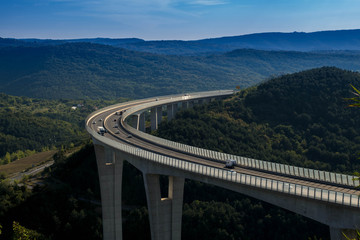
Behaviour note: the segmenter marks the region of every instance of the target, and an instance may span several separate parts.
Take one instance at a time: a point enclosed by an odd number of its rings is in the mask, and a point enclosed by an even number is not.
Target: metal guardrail
[[[359,208],[360,206],[360,199],[359,195],[351,194],[317,188],[309,187],[301,184],[297,184],[255,176],[247,174],[233,172],[225,169],[221,169],[204,165],[189,162],[182,160],[176,159],[161,155],[138,148],[117,142],[100,135],[87,126],[86,127],[88,132],[97,140],[113,148],[131,155],[135,156],[164,165],[204,176],[220,179],[226,181],[247,185],[264,189],[288,194],[327,202]]]
[[[200,164],[193,163],[165,156],[127,145],[112,140],[100,135],[89,127],[89,119],[96,114],[103,112],[104,108],[91,114],[86,120],[86,128],[93,138],[100,142],[125,153],[188,172],[232,182],[297,196],[359,208],[360,206],[360,199],[359,195],[351,194],[311,187],[299,184],[295,184],[287,182],[230,171]],[[355,186],[359,185],[358,181],[354,181],[352,176],[287,165],[258,160],[219,152],[199,148],[159,138],[136,130],[125,123],[125,127],[134,134],[151,141],[181,150],[185,152],[218,160],[226,161],[228,159],[234,159],[240,165],[273,172],[319,180],[326,182]],[[132,108],[123,114],[123,118],[148,107],[165,104],[165,100],[153,102],[144,104],[142,107],[138,106]],[[107,110],[122,106],[123,104],[118,104],[105,108]],[[171,100],[176,101],[176,99]]]

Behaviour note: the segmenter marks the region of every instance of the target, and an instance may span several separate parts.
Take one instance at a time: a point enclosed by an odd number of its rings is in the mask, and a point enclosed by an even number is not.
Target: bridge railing
[[[98,134],[86,125],[87,130],[93,137],[95,139],[103,143],[112,148],[133,156],[135,156],[167,166],[182,170],[188,172],[222,180],[255,187],[287,194],[333,203],[360,208],[360,199],[359,195],[353,194],[347,194],[342,192],[334,191],[311,187],[299,184],[295,184],[283,181],[277,180],[230,171],[226,169],[221,169],[209,166],[189,162],[161,155],[138,148],[120,143],[107,138]]]
[[[281,174],[303,178],[306,178],[329,183],[349,186],[356,187],[360,185],[360,183],[355,176],[319,170],[312,169],[277,163],[254,159],[210,150],[200,148],[176,142],[154,136],[137,130],[123,122],[126,129],[134,135],[163,146],[170,148],[196,156],[211,159],[225,163],[227,159],[232,159],[236,161],[237,165]],[[123,115],[123,119],[132,114],[151,107],[181,100],[181,96],[173,99],[143,104],[132,108]]]

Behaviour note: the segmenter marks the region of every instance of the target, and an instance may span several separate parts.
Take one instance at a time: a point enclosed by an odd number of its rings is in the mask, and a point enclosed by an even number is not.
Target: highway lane
[[[138,147],[145,150],[183,160],[217,168],[224,169],[224,163],[217,162],[201,157],[194,156],[171,149],[167,147],[166,148],[142,139],[136,136],[128,137],[129,133],[120,125],[121,121],[117,120],[116,122],[119,126],[119,128],[114,128],[115,123],[114,119],[119,118],[119,116],[114,114],[117,111],[123,111],[130,107],[137,105],[139,103],[132,103],[126,104],[126,103],[122,106],[114,108],[93,116],[87,123],[95,132],[98,126],[102,126],[106,128],[108,132],[104,134],[104,137],[127,144]],[[334,185],[312,180],[313,179],[302,179],[266,172],[241,167],[237,166],[234,170],[236,173],[231,174],[241,173],[286,182],[317,188],[333,191],[341,192],[349,194],[353,194],[360,195],[360,191],[347,186],[334,186]],[[155,99],[150,99],[143,102],[157,101]],[[115,133],[118,129],[119,133]]]

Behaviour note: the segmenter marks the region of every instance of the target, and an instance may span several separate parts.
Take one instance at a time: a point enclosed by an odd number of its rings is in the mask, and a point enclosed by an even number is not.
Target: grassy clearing
[[[48,151],[34,154],[30,156],[20,159],[5,165],[1,165],[0,168],[0,172],[5,174],[9,176],[10,175],[21,172],[27,169],[37,165],[43,162],[45,162],[51,159],[56,152],[56,150],[52,150]]]

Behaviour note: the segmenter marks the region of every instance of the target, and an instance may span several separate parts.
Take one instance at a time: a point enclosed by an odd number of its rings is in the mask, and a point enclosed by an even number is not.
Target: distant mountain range
[[[82,39],[60,40],[21,39],[16,39],[0,38],[0,47],[13,46],[33,46],[56,45],[67,43],[82,42],[94,43],[106,45],[144,52],[149,52],[158,54],[175,55],[202,55],[212,53],[222,53],[238,49],[278,50],[281,51],[325,51],[352,50],[360,51],[360,30],[338,30],[334,31],[323,31],[308,33],[301,32],[285,33],[260,33],[237,36],[187,41],[172,40],[150,41],[134,38],[114,39],[104,38]]]
[[[235,89],[235,86],[248,87],[270,77],[312,68],[326,66],[335,66],[345,69],[356,71],[360,70],[360,52],[323,52],[319,53],[307,52],[269,51],[241,49],[225,53],[202,56],[185,56],[163,55],[133,51],[101,44],[87,43],[66,43],[61,45],[49,46],[30,46],[6,47],[0,48],[0,91],[11,95],[41,98],[61,99],[115,99],[120,97],[133,98],[139,98],[169,94],[221,89]]]

